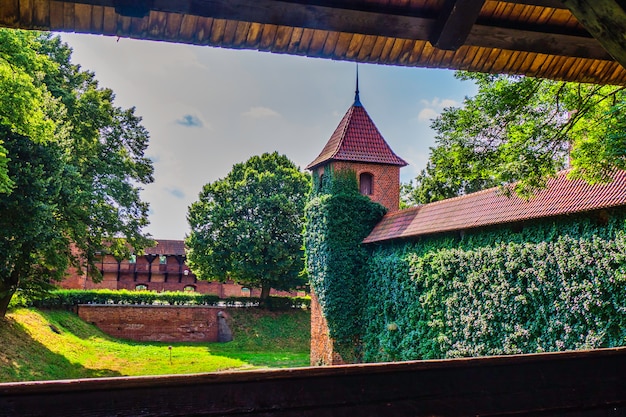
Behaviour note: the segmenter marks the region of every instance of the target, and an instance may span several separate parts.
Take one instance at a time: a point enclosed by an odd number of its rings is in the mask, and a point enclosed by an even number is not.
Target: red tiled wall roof
[[[306,169],[311,169],[328,161],[333,160],[364,162],[404,166],[408,164],[396,155],[391,149],[382,136],[362,105],[354,103],[348,110],[318,157],[308,165]]]
[[[159,239],[156,246],[154,247],[147,248],[144,250],[145,254],[158,255],[185,255],[185,245],[183,240],[163,240]]]
[[[567,172],[562,172],[555,178],[549,180],[547,188],[538,192],[534,197],[527,201],[515,196],[507,197],[495,188],[399,211],[385,216],[363,243],[371,243],[400,238],[416,237],[422,235],[481,227],[491,225],[515,222],[525,220],[570,214],[606,208],[626,205],[626,171],[620,171],[615,174],[613,183],[590,185],[581,180],[566,180]]]

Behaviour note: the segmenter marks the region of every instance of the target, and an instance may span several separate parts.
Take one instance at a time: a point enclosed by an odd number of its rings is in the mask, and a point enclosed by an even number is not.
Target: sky
[[[101,87],[111,88],[115,94],[115,105],[124,108],[134,107],[150,134],[150,143],[147,153],[155,168],[155,182],[143,187],[142,198],[150,203],[150,225],[144,230],[157,239],[183,239],[189,232],[186,216],[189,205],[197,200],[203,185],[225,177],[234,164],[245,161],[252,156],[275,151],[285,155],[302,169],[318,155],[354,100],[356,63],[244,50],[236,50],[81,34],[61,34],[62,39],[73,48],[72,62],[95,73]],[[472,82],[454,79],[454,71],[365,64],[359,64],[359,86],[361,102],[383,136],[396,154],[410,164],[401,169],[401,182],[408,182],[425,167],[435,134],[430,127],[431,121],[446,107],[460,105],[465,97],[475,95],[476,89]]]

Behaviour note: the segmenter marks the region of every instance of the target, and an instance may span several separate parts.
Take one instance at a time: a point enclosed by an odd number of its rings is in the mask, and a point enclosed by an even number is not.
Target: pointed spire
[[[356,65],[356,84],[355,97],[354,106],[362,106],[359,95],[359,87],[358,68],[358,62]]]
[[[358,83],[357,84],[355,102],[348,110],[318,157],[305,168],[311,170],[330,161],[344,161],[402,166],[406,167],[407,163],[393,152],[382,136],[359,100]]]

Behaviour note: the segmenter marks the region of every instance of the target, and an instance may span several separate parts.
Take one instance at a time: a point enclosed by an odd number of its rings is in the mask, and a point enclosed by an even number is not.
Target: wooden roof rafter
[[[626,64],[626,14],[616,0],[295,0],[3,0],[0,4],[0,26],[82,32],[234,48],[253,49],[334,59],[395,65],[464,69],[472,71],[514,73],[587,82],[626,84],[626,71],[619,63]]]
[[[565,32],[547,31],[548,25],[517,24],[512,28],[510,22],[499,22],[493,19],[479,19],[479,13],[486,0],[447,0],[440,15],[428,9],[421,10],[404,7],[383,6],[374,3],[351,0],[334,1],[272,0],[141,0],[137,1],[115,0],[74,0],[73,3],[94,6],[113,7],[119,15],[134,18],[148,18],[150,11],[196,16],[215,19],[272,25],[297,27],[343,33],[381,36],[393,38],[427,41],[443,50],[456,50],[462,46],[494,47],[540,53],[600,59],[610,59],[610,55],[584,29]],[[508,0],[501,3],[526,5],[547,4],[554,6],[556,1],[524,0]],[[443,40],[443,36],[453,36],[452,32],[459,33],[462,26],[464,32],[455,42]],[[511,49],[511,42],[517,45]]]

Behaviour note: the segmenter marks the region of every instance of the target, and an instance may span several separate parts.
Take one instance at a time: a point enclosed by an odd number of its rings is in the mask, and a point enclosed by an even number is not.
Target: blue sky
[[[196,200],[203,185],[224,177],[234,164],[265,152],[279,151],[303,168],[317,156],[353,101],[355,86],[355,63],[257,52],[88,35],[62,34],[62,39],[74,49],[72,61],[95,73],[101,85],[115,91],[117,105],[125,108],[133,106],[150,133],[149,157],[154,161],[155,182],[145,187],[142,197],[151,204],[150,225],[146,230],[156,239],[182,239],[189,230],[186,220],[187,207]],[[401,182],[408,182],[425,166],[430,148],[434,143],[434,133],[430,128],[430,120],[438,115],[444,107],[460,104],[465,96],[472,96],[477,91],[472,82],[455,80],[453,71],[359,64],[361,102],[393,150],[410,164],[401,170]]]

